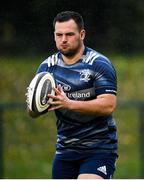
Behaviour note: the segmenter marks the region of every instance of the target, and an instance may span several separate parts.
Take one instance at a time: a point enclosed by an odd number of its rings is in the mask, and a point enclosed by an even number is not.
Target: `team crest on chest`
[[[91,73],[89,69],[85,69],[81,71],[80,74],[80,80],[83,81],[88,82],[90,79]]]

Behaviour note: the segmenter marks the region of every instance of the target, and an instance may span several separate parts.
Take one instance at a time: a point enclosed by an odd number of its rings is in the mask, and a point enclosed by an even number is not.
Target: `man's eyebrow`
[[[55,34],[60,35],[64,34],[67,35],[72,35],[76,33],[72,32],[69,32],[65,33],[59,32],[55,32]]]

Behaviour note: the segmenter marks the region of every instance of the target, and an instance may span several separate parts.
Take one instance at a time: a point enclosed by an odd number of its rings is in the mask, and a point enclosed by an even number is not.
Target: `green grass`
[[[134,56],[130,57],[126,56],[110,56],[115,67],[117,71],[118,83],[118,97],[119,99],[124,101],[127,100],[144,100],[143,92],[144,86],[144,82],[143,84],[144,78],[143,74],[144,64],[144,60],[143,62],[144,56]]]
[[[56,135],[55,117],[53,113],[47,114],[37,119],[32,119],[28,117],[25,108],[21,108],[5,109],[4,114],[4,178],[51,178],[51,172],[52,160],[55,149]],[[119,144],[119,158],[117,162],[117,170],[114,177],[119,179],[124,178],[135,178],[133,179],[141,178],[141,173],[140,168],[141,164],[140,155],[140,150],[139,117],[139,112],[136,106],[131,103],[129,107],[121,106],[123,107],[118,106],[115,115],[118,128]],[[25,103],[25,95],[26,89],[43,58],[41,56],[36,58],[35,57],[23,58],[19,57],[11,58],[0,57],[0,64],[1,68],[0,75],[0,87],[1,91],[0,96],[1,104],[14,103],[16,102],[21,103]],[[121,101],[125,102],[130,101],[144,101],[143,91],[144,87],[143,80],[143,71],[144,67],[143,56],[139,56],[131,57],[115,55],[109,55],[117,71],[118,81],[118,105]]]
[[[53,155],[55,150],[56,134],[55,123],[55,119],[52,113],[49,113],[49,116],[45,115],[38,119],[30,119],[24,110],[15,109],[15,110],[6,111],[4,118],[5,119],[4,126],[5,133],[4,156],[5,178],[40,178],[44,178],[51,177],[51,164]]]
[[[117,170],[115,174],[115,178],[125,178],[123,179],[127,178],[131,179],[136,178],[140,178],[141,174],[140,169],[140,159],[139,152],[140,154],[139,143],[139,113],[137,109],[136,108],[132,108],[128,107],[130,108],[119,108],[115,114],[115,116],[117,119],[118,134],[119,140],[119,157],[117,163]]]

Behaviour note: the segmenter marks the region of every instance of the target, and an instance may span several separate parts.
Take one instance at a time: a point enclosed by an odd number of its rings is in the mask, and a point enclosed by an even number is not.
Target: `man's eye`
[[[56,34],[56,36],[58,36],[59,37],[63,35],[61,34]]]
[[[75,34],[72,33],[70,33],[66,35],[70,36],[73,36]]]

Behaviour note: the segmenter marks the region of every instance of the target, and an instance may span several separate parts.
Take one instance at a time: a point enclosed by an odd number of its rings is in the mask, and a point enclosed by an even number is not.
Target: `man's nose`
[[[62,41],[65,42],[67,41],[67,39],[66,35],[63,35],[62,37]]]

